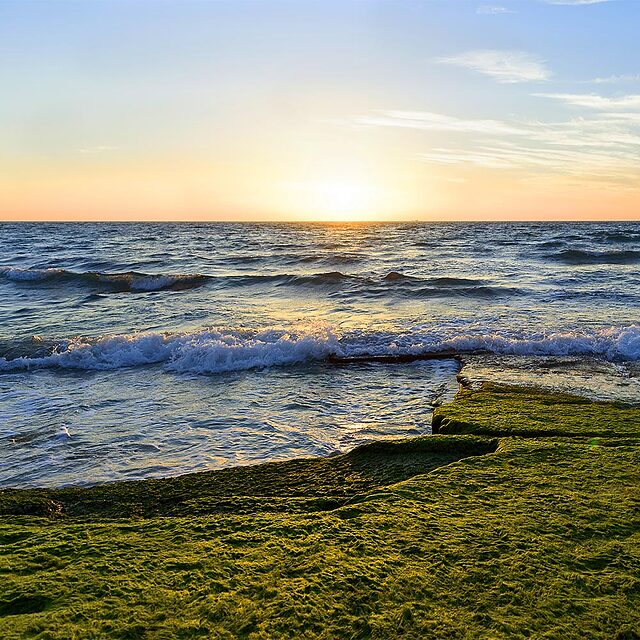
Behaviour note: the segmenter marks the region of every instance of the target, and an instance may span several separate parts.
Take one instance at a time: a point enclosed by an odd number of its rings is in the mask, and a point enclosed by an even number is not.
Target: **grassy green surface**
[[[108,517],[191,515],[219,512],[244,513],[256,511],[326,510],[341,506],[355,496],[372,491],[472,455],[479,455],[494,451],[498,445],[498,439],[469,436],[464,438],[450,437],[433,438],[429,436],[404,440],[381,441],[358,447],[347,454],[328,458],[303,459],[222,470],[140,482],[123,482],[82,489],[0,491],[0,515],[85,516],[101,515]]]
[[[497,436],[540,436],[597,437],[640,437],[640,407],[592,401],[580,397],[556,393],[545,393],[535,389],[484,384],[479,390],[464,389],[458,393],[455,402],[438,408],[434,414],[434,431],[450,434],[468,433]]]
[[[507,638],[594,638],[628,640],[640,637],[640,530],[638,514],[640,448],[637,443],[638,411],[530,391],[491,387],[461,396],[438,413],[465,425],[488,425],[479,408],[501,407],[510,414],[501,435],[515,424],[526,431],[539,422],[536,407],[558,416],[563,437],[503,437],[444,435],[362,447],[347,456],[267,465],[152,482],[124,483],[84,490],[0,492],[0,638]],[[597,436],[587,420],[604,426]],[[622,420],[624,429],[609,428]]]

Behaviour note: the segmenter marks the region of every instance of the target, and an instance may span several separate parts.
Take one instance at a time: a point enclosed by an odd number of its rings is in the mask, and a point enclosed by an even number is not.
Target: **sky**
[[[633,0],[428,1],[409,0],[0,0],[0,220],[15,220],[640,220],[640,2]]]

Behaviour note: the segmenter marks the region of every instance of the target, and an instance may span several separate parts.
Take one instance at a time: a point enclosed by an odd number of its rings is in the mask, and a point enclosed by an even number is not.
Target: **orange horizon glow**
[[[464,178],[455,179],[440,169],[436,173],[423,166],[423,173],[408,172],[402,181],[396,171],[386,183],[381,172],[374,176],[363,173],[304,176],[293,174],[289,180],[274,176],[251,176],[252,189],[246,194],[226,167],[215,178],[200,169],[190,168],[181,180],[170,179],[165,171],[152,172],[139,169],[118,175],[116,180],[99,172],[90,173],[81,179],[77,172],[51,174],[45,179],[41,175],[0,182],[1,221],[218,221],[289,222],[350,222],[560,220],[625,221],[640,220],[640,194],[635,190],[608,190],[597,184],[585,185],[554,176],[535,182],[518,176],[492,176],[480,171],[466,170]]]

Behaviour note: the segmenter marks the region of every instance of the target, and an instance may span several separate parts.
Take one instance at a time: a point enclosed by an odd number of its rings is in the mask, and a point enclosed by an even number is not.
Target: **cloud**
[[[588,166],[592,172],[597,168],[608,170],[619,169],[622,161],[630,163],[636,156],[632,153],[614,154],[598,151],[587,151],[580,149],[543,149],[534,146],[520,145],[507,142],[498,142],[492,145],[488,145],[472,150],[464,150],[448,148],[435,148],[427,153],[420,154],[421,159],[438,164],[456,164],[463,163],[494,168],[512,169],[538,167],[568,174],[580,174]]]
[[[361,116],[354,119],[353,123],[357,125],[407,128],[411,129],[468,132],[490,135],[526,135],[526,133],[516,126],[498,120],[484,119],[464,119],[432,112],[423,112],[395,111],[381,111],[377,115]]]
[[[611,0],[543,0],[546,4],[557,5],[577,6],[598,4],[613,1]]]
[[[352,123],[359,126],[408,128],[422,131],[449,132],[446,146],[433,146],[418,156],[421,161],[433,164],[483,167],[487,169],[519,171],[528,176],[550,174],[597,180],[613,188],[638,189],[640,174],[638,159],[640,148],[640,112],[607,112],[599,113],[590,118],[574,118],[557,122],[550,121],[469,119],[431,112],[383,111],[375,114],[354,118]]]
[[[612,109],[635,109],[640,108],[640,94],[623,96],[616,98],[611,98],[595,94],[545,93],[536,93],[535,96],[549,98],[558,100],[572,106],[583,107],[591,109],[605,110]]]
[[[584,81],[583,80],[583,84],[618,84],[640,82],[640,74],[624,74],[620,75],[613,75],[606,77],[599,77]]]
[[[353,119],[351,124],[370,127],[392,127],[431,131],[459,132],[468,140],[479,138],[492,140],[511,137],[526,138],[537,143],[566,146],[614,148],[622,146],[636,145],[640,146],[640,133],[634,130],[640,123],[640,114],[632,113],[603,113],[592,119],[576,118],[559,122],[519,121],[507,122],[500,120],[476,119],[467,119],[431,112],[381,111],[374,115],[360,116]]]
[[[482,15],[490,15],[511,14],[516,12],[503,6],[496,5],[492,5],[484,4],[477,7],[476,13]]]
[[[640,112],[613,112],[609,113],[601,113],[600,116],[606,118],[613,120],[624,121],[628,123],[635,123],[640,124]]]
[[[512,83],[536,81],[543,81],[549,78],[551,74],[545,65],[544,61],[537,56],[520,51],[486,50],[476,50],[437,59],[438,63],[466,68],[489,76],[501,83]]]

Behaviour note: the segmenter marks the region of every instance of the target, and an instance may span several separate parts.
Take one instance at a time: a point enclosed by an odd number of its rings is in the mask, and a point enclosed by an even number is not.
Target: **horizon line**
[[[61,224],[89,223],[106,224],[128,224],[151,223],[184,224],[202,223],[219,224],[315,224],[338,225],[401,224],[457,223],[597,223],[640,223],[640,217],[634,219],[620,218],[598,218],[582,219],[569,218],[551,219],[537,218],[515,219],[461,219],[457,218],[433,219],[339,220],[299,220],[281,219],[257,220],[245,219],[241,220],[219,219],[141,219],[119,220],[97,219],[0,219],[0,224],[44,224],[48,223]]]

